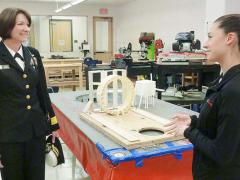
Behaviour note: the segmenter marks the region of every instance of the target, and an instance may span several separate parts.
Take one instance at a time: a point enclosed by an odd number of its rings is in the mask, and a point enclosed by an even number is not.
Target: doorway
[[[50,51],[53,52],[71,52],[73,51],[72,42],[72,20],[53,20],[53,19],[49,21],[50,35]]]
[[[113,58],[113,18],[111,17],[93,17],[93,55],[94,59],[102,60],[103,63],[110,63]]]

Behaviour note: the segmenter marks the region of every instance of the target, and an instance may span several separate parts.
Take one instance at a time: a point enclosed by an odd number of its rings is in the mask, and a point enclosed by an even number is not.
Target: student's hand
[[[165,130],[165,131],[167,134],[171,134],[175,135],[175,132],[177,127],[176,123],[172,118],[168,123],[164,124]]]
[[[181,123],[180,125],[177,121],[177,128],[175,130],[175,136],[184,136],[184,132],[189,126],[186,125]]]
[[[170,122],[164,125],[164,126],[166,129],[166,133],[169,134],[173,134],[175,136],[183,136],[184,134],[184,130],[185,132],[186,128],[188,128],[191,122],[191,120],[190,116],[184,113],[180,113],[174,116],[173,117]]]
[[[58,137],[59,137],[59,135],[58,131],[53,131],[52,134],[52,143],[55,143],[55,138]]]
[[[5,167],[3,166],[1,160],[0,162],[0,168],[1,168]]]
[[[191,122],[191,119],[189,115],[185,113],[179,113],[175,115],[171,118],[174,120],[176,120],[180,121],[180,122],[185,124],[189,126]]]
[[[0,168],[3,168],[4,167],[1,161],[1,153],[0,155]]]

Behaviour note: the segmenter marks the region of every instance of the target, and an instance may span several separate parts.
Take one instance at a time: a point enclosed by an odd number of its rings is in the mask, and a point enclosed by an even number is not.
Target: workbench
[[[58,59],[44,58],[43,60],[43,64],[67,64],[78,63],[82,63],[83,61],[82,59],[76,58],[66,58]]]
[[[59,87],[66,86],[72,86],[73,90],[76,90],[77,85],[80,89],[83,85],[83,81],[82,66],[82,61],[79,59],[53,59],[55,60],[49,59],[44,59],[43,62],[45,73],[47,85],[48,87],[55,86],[61,86]]]
[[[196,96],[187,96],[185,95],[182,97],[165,96],[161,96],[161,100],[169,102],[173,104],[182,105],[198,104],[202,104],[204,101],[205,96],[206,94],[202,92],[198,92],[198,95]]]
[[[166,89],[166,76],[169,75],[180,73],[196,73],[198,77],[198,90],[202,92],[202,86],[204,85],[208,85],[208,83],[212,81],[218,77],[220,72],[220,68],[219,64],[191,64],[179,63],[171,62],[169,63],[153,63],[152,65],[152,69],[153,79],[154,81],[155,79],[157,88],[164,89]],[[158,93],[158,98],[161,99],[161,93]]]
[[[139,75],[150,76],[151,72],[151,67],[153,62],[145,61],[137,61],[139,62],[134,62],[129,66],[127,68],[127,76],[130,77],[136,76]]]
[[[86,102],[77,101],[76,98],[81,95],[86,95],[89,91],[75,91],[73,92],[66,92],[50,94],[52,104],[60,125],[60,136],[76,157],[82,164],[84,168],[90,176],[92,180],[155,180],[163,179],[166,180],[171,180],[175,179],[180,180],[188,180],[192,179],[191,169],[192,153],[192,144],[185,140],[181,140],[174,142],[168,142],[150,147],[144,147],[131,150],[127,150],[92,127],[79,117],[79,112],[82,111],[86,104]],[[156,99],[155,102],[155,108],[150,108],[146,110],[165,118],[170,118],[175,114],[179,112],[184,112],[197,115],[197,113],[169,103]]]

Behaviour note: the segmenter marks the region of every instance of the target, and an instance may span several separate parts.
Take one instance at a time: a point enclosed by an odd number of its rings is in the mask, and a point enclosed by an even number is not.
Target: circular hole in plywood
[[[164,132],[158,129],[150,128],[146,128],[139,130],[139,133],[144,135],[151,136],[158,136],[164,134]]]

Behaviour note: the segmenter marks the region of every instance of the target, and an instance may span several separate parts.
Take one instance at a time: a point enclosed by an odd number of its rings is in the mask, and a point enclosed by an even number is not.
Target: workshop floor
[[[84,170],[81,165],[77,160],[76,164],[75,173],[75,179],[72,175],[72,158],[73,154],[71,152],[65,144],[62,144],[63,149],[65,158],[65,163],[55,168],[50,167],[46,165],[46,180],[90,180],[89,176],[88,175]]]
[[[65,163],[55,168],[49,167],[47,164],[45,168],[45,173],[46,175],[45,180],[90,180],[90,178],[86,172],[84,170],[78,160],[76,163],[75,174],[75,178],[73,177],[72,172],[72,159],[73,155],[72,153],[66,145],[62,142],[62,145],[64,153],[65,159]],[[72,89],[70,88],[62,88],[58,91],[63,92],[68,91],[72,91]],[[1,177],[0,175],[0,180],[2,180]],[[85,86],[84,88],[81,89],[85,89]],[[79,88],[76,89],[79,90]]]
[[[65,159],[65,164],[61,165],[60,166],[56,168],[52,168],[46,165],[46,180],[90,180],[90,178],[86,172],[84,170],[78,160],[76,163],[75,176],[75,178],[72,177],[72,159],[73,155],[72,153],[67,146],[63,143],[62,143]],[[71,87],[66,87],[65,88],[61,88],[60,87],[59,92],[73,91]],[[80,90],[81,89],[77,87],[76,90]],[[85,87],[80,88],[84,90],[85,90]]]
[[[90,180],[90,178],[86,172],[84,170],[81,165],[77,160],[76,164],[75,173],[75,178],[73,177],[72,172],[72,157],[73,155],[66,145],[63,143],[62,143],[65,159],[65,163],[54,168],[50,167],[47,165],[46,164],[45,171],[45,180]],[[1,177],[0,175],[0,180],[2,180]]]

